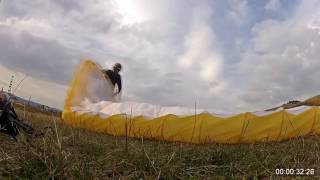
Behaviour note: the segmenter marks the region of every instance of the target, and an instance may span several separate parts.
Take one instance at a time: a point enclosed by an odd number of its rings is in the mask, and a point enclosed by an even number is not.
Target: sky
[[[276,106],[290,100],[302,100],[320,93],[320,84],[317,80],[320,76],[320,0],[278,0],[260,1],[238,0],[101,0],[32,0],[23,2],[19,0],[0,0],[0,85],[6,90],[10,81],[10,77],[14,74],[13,86],[17,95],[45,104],[62,109],[69,84],[76,67],[82,60],[92,59],[105,68],[111,68],[116,61],[123,65],[122,75],[123,85],[123,101],[135,101],[167,106],[175,106],[198,107],[220,112],[236,112],[261,110]],[[16,88],[19,83],[25,76],[24,81]]]

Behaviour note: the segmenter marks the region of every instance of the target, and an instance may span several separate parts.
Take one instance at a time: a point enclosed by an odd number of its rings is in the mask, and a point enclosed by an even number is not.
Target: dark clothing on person
[[[103,70],[104,74],[108,76],[114,86],[115,86],[116,83],[118,87],[118,92],[120,92],[122,88],[121,78],[120,74],[112,70]]]

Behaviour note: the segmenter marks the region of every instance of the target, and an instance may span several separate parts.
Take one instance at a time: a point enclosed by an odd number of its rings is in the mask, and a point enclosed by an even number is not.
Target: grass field
[[[18,143],[11,138],[1,134],[0,163],[0,179],[141,179],[188,179],[247,178],[251,177],[260,179],[272,177],[276,178],[281,177],[275,175],[275,168],[297,168],[304,169],[304,174],[309,169],[314,169],[315,176],[298,176],[302,178],[320,178],[320,137],[310,137],[293,139],[288,141],[277,143],[230,145],[217,144],[205,145],[197,145],[136,139],[128,139],[93,133],[79,129],[73,129],[63,124],[59,117],[30,110],[26,112],[19,108],[17,113],[38,130],[48,126],[52,127],[52,131],[48,131],[44,137],[33,138],[31,144],[26,142],[22,136]],[[293,176],[280,176],[289,179]]]

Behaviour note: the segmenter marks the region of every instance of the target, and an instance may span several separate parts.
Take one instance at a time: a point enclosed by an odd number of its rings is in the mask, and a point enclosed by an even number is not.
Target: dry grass
[[[4,135],[0,135],[1,142],[0,153],[0,179],[7,179],[128,179],[215,179],[219,177],[235,178],[244,177],[252,177],[259,178],[275,177],[275,168],[315,168],[316,177],[320,178],[320,137],[297,138],[286,142],[243,145],[224,145],[220,144],[204,145],[196,145],[132,139],[121,138],[98,134],[78,129],[73,129],[63,124],[60,118],[46,114],[31,111],[26,114],[26,119],[37,129],[49,126],[53,127],[53,132],[48,132],[46,136],[33,139],[31,145],[22,140],[19,144],[12,139]],[[24,112],[18,110],[19,115],[23,118]]]

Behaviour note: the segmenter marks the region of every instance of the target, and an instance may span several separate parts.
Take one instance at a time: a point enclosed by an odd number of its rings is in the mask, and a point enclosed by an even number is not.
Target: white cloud
[[[265,8],[264,6],[265,10],[270,11],[276,11],[280,9],[281,7],[281,2],[278,0],[269,0],[267,4],[266,2]]]
[[[230,9],[228,15],[228,17],[232,20],[237,24],[241,24],[246,21],[249,13],[249,9],[247,0],[228,0],[228,5],[229,3]]]
[[[210,12],[211,10],[206,7],[199,7],[194,10],[193,19],[190,32],[185,38],[184,47],[185,48],[182,54],[177,58],[177,62],[180,67],[187,70],[193,70],[192,73],[196,73],[196,75],[200,75],[204,81],[218,81],[222,72],[223,66],[223,57],[220,53],[219,50],[215,44],[215,34],[209,23]],[[195,69],[199,69],[200,74],[194,71]]]
[[[148,13],[148,11],[146,11],[146,7],[143,7],[143,4],[147,2],[146,1],[136,0],[137,1],[127,0],[116,0],[115,2],[117,11],[122,17],[121,23],[124,25],[139,23],[141,23],[149,20],[153,18],[151,13]]]
[[[301,99],[315,95],[319,93],[319,87],[317,83],[317,79],[320,75],[318,70],[320,67],[320,62],[318,59],[320,56],[320,38],[318,30],[310,28],[308,24],[318,18],[320,18],[320,16],[315,16],[320,10],[319,2],[303,1],[292,18],[282,22],[278,21],[270,20],[259,23],[253,29],[252,49],[248,49],[243,55],[242,61],[240,65],[241,71],[249,77],[246,87],[242,91],[240,97],[245,103],[248,108],[254,108],[255,106],[267,108],[273,105],[280,104],[286,101],[294,99]]]

